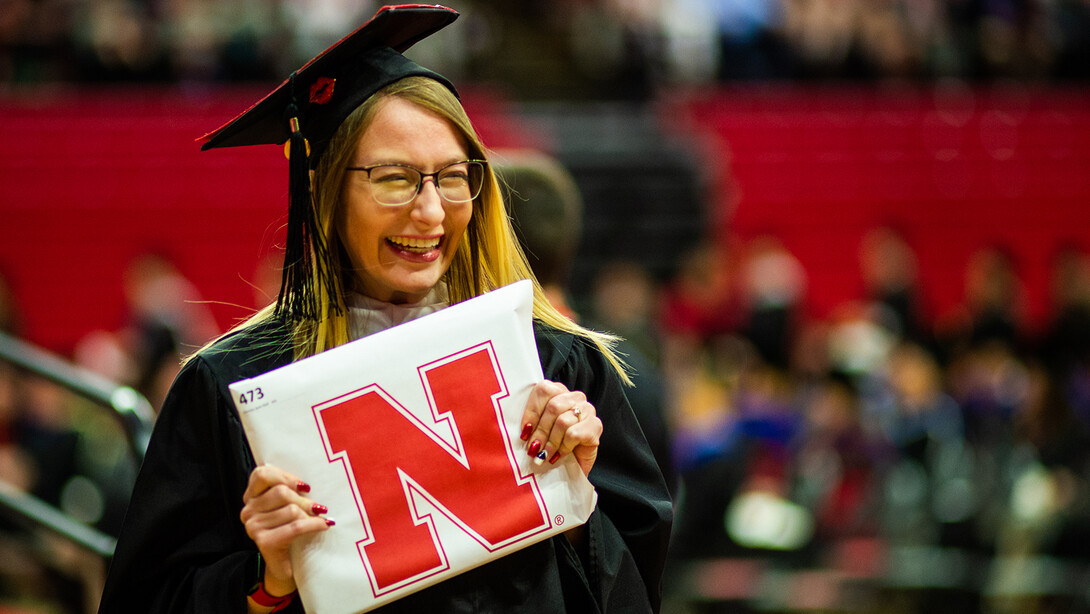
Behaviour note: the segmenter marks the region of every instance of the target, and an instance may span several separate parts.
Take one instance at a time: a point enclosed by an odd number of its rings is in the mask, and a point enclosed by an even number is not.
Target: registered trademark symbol
[[[555,525],[560,526],[558,525],[563,525],[565,521],[565,519],[563,515],[559,515],[555,516],[554,521]]]

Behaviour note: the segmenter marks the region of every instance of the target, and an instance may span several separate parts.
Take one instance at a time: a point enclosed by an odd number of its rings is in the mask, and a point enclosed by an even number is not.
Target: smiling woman
[[[513,234],[486,152],[448,80],[406,59],[399,51],[453,21],[458,14],[440,6],[385,7],[368,23],[294,73],[283,85],[236,119],[209,135],[205,148],[288,142],[290,209],[282,288],[276,302],[190,359],[174,383],[161,412],[133,494],[99,612],[302,612],[291,555],[301,539],[330,531],[335,524],[327,514],[363,513],[353,509],[328,509],[302,477],[254,461],[227,385],[533,276]],[[623,393],[628,378],[611,346],[615,338],[581,328],[555,310],[535,281],[533,304],[534,333],[544,378],[532,388],[520,422],[523,452],[547,468],[569,454],[598,491],[598,505],[585,524],[386,605],[382,612],[529,612],[656,611],[671,519],[671,503],[661,473]],[[491,492],[479,495],[492,506]]]
[[[343,186],[341,217],[337,224],[339,237],[352,268],[356,290],[367,296],[390,303],[418,302],[435,286],[450,266],[473,213],[467,158],[465,142],[446,120],[403,98],[385,97],[380,93],[373,118],[354,151],[360,167],[370,169],[366,174],[350,173]],[[414,170],[414,166],[438,169],[424,181],[426,173]],[[452,202],[445,194],[453,194],[459,202]]]

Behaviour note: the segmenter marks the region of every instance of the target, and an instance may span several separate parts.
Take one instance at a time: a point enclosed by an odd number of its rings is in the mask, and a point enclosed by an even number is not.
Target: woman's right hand
[[[265,591],[272,595],[285,595],[296,591],[296,586],[290,560],[290,545],[297,538],[303,535],[324,531],[333,525],[333,521],[323,517],[327,510],[324,506],[304,496],[310,490],[309,486],[294,476],[273,466],[263,465],[257,467],[251,472],[248,485],[243,497],[244,506],[239,514],[247,533],[257,546],[265,561]]]

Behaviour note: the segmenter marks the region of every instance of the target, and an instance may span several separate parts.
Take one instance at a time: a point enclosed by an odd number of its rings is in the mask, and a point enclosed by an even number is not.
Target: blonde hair
[[[345,119],[331,140],[312,177],[312,200],[319,226],[328,247],[329,258],[322,263],[314,259],[315,267],[325,267],[324,273],[335,281],[336,295],[330,296],[324,284],[315,284],[320,313],[327,316],[317,322],[305,321],[294,324],[293,339],[295,360],[306,357],[349,342],[349,335],[344,290],[352,285],[346,275],[352,275],[343,243],[336,227],[343,201],[341,193],[346,171],[359,140],[373,121],[381,100],[388,97],[398,97],[415,104],[449,122],[464,141],[469,159],[487,160],[487,153],[458,99],[442,84],[432,79],[414,76],[399,80],[374,94]],[[618,337],[584,328],[563,315],[548,301],[540,284],[534,276],[512,228],[495,174],[487,167],[480,195],[474,201],[472,214],[467,231],[444,278],[451,303],[457,303],[520,280],[533,281],[533,317],[545,324],[588,340],[601,351],[626,384],[631,385],[624,362],[614,349]],[[275,317],[272,305],[261,310],[239,327],[245,327]]]

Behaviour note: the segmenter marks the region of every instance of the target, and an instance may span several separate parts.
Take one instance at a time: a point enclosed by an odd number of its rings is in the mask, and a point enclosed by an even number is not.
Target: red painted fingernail
[[[315,515],[322,515],[327,513],[328,509],[326,506],[316,503],[312,505],[312,510]]]
[[[542,447],[542,443],[538,440],[534,440],[529,446],[528,451],[528,455],[532,457],[537,456]]]
[[[557,451],[549,458],[548,462],[551,464],[555,464],[560,457],[561,456],[559,451]]]
[[[326,526],[329,527],[335,526],[335,521],[329,518],[325,519]]]
[[[309,493],[311,489],[310,485],[302,481],[298,481],[296,487],[297,491],[301,493]]]
[[[526,423],[523,428],[520,436],[522,441],[527,441],[532,433],[533,431],[533,423]]]

